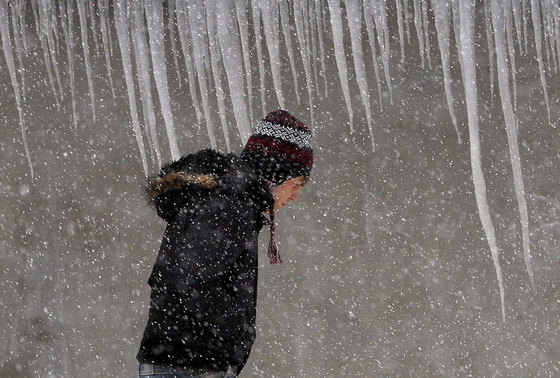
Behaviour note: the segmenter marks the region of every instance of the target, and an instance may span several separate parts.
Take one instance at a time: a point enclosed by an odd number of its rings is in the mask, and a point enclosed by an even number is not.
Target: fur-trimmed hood
[[[264,180],[258,177],[254,170],[246,163],[234,154],[224,155],[212,149],[206,149],[193,154],[183,156],[176,161],[164,166],[158,175],[149,179],[146,191],[149,202],[155,206],[160,217],[167,221],[171,220],[183,206],[190,202],[195,206],[197,199],[211,192],[241,196],[250,196],[259,211],[264,211],[273,204],[273,199]]]

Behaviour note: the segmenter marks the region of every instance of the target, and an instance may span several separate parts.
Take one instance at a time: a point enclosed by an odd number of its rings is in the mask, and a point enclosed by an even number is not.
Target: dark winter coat
[[[225,369],[231,364],[237,374],[246,362],[255,338],[255,326],[258,253],[258,234],[268,219],[261,214],[274,202],[265,184],[247,164],[233,154],[225,156],[211,150],[205,150],[185,157],[163,168],[161,174],[149,183],[148,193],[161,217],[168,222],[157,259],[148,282],[151,287],[151,301],[148,321],[137,357],[140,362],[190,368]]]

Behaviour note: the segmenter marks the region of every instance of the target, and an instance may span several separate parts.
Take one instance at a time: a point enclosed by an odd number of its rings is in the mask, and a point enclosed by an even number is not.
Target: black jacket
[[[238,374],[245,364],[255,338],[256,299],[258,255],[258,234],[268,219],[261,214],[274,202],[266,185],[247,164],[233,154],[225,156],[211,150],[203,150],[196,154],[186,156],[162,169],[161,174],[149,183],[148,192],[161,217],[168,222],[157,259],[148,282],[151,287],[151,301],[148,321],[137,357],[140,362],[191,368],[224,369],[230,364]]]

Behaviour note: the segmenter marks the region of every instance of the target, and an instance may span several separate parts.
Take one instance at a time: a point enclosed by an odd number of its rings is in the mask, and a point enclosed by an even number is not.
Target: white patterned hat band
[[[273,137],[279,139],[287,141],[296,145],[302,148],[311,148],[311,133],[307,130],[298,130],[292,129],[283,125],[279,125],[263,120],[258,123],[256,132],[259,134]]]

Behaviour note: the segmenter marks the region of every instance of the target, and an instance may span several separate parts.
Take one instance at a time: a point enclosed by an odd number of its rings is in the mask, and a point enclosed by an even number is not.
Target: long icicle
[[[128,15],[126,9],[125,0],[116,0],[115,5],[115,25],[121,52],[122,62],[129,102],[132,124],[142,161],[143,167],[146,177],[148,176],[148,166],[141,129],[139,123],[133,77],[132,72],[132,64],[131,57],[130,38],[128,26]]]
[[[211,72],[214,79],[214,86],[218,104],[218,111],[227,149],[231,151],[228,125],[226,115],[225,97],[226,97],[222,81],[223,74],[219,63],[221,55],[218,37],[217,24],[217,18],[215,12],[215,5],[210,3],[206,3],[206,28],[208,36],[208,44],[210,55]],[[208,133],[212,143],[216,144],[214,133],[212,129],[208,128]],[[229,57],[225,56],[226,60]]]
[[[495,42],[498,72],[498,81],[502,106],[506,127],[510,157],[512,167],[515,191],[517,199],[522,229],[523,250],[526,267],[529,277],[532,289],[535,289],[534,277],[533,273],[530,249],[529,226],[529,222],[522,170],[518,139],[517,124],[511,98],[509,68],[507,62],[507,52],[505,48],[505,27],[502,20],[504,9],[501,7],[500,0],[491,0],[491,5],[492,21],[494,28]]]
[[[379,107],[382,112],[383,110],[383,97],[382,88],[379,65],[377,55],[377,49],[375,43],[376,39],[375,34],[374,17],[373,15],[372,4],[369,0],[364,3],[364,16],[367,34],[368,39],[371,51],[372,57],[373,70],[375,75],[377,85],[377,89],[379,101]]]
[[[544,64],[542,54],[542,32],[540,12],[540,7],[539,0],[531,0],[531,12],[533,25],[534,29],[535,47],[537,54],[537,58],[539,69],[544,98],[547,109],[549,122],[551,122],[551,115],[550,104],[547,87]]]
[[[313,93],[313,86],[311,72],[311,62],[310,64],[311,57],[310,44],[307,38],[307,34],[305,32],[303,18],[304,20],[305,5],[300,2],[293,2],[293,11],[296,30],[296,34],[299,46],[302,62],[306,80],[306,87],[308,95],[311,120],[311,124],[314,125],[314,116]]]
[[[73,23],[74,11],[72,2],[59,2],[59,4],[61,15],[61,25],[66,43],[67,63],[68,68],[67,68],[70,85],[70,92],[72,111],[72,118],[74,130],[77,131],[78,117],[76,99],[75,71],[74,62],[74,50],[73,52],[74,40]]]
[[[497,276],[501,302],[502,320],[506,321],[505,304],[505,294],[503,277],[494,227],[491,218],[486,195],[486,187],[481,158],[480,142],[478,118],[478,103],[477,96],[475,51],[474,30],[474,16],[476,0],[461,0],[459,5],[454,8],[459,10],[460,24],[459,51],[468,117],[471,166],[476,200],[480,218],[491,252]]]
[[[187,71],[187,79],[189,90],[191,97],[191,102],[196,114],[198,125],[202,124],[202,112],[200,108],[198,96],[196,92],[196,88],[192,49],[191,39],[189,38],[188,17],[188,8],[184,1],[180,1],[176,7],[177,25],[179,34],[181,49],[183,54],[184,64]]]
[[[144,126],[146,133],[149,137],[150,146],[154,153],[158,167],[162,167],[162,159],[156,125],[157,125],[155,111],[152,94],[152,83],[150,73],[150,58],[146,36],[143,9],[140,0],[129,0],[131,5],[130,30],[131,31],[134,53],[138,76],[139,91],[143,110]]]
[[[80,23],[80,27],[82,43],[82,47],[84,56],[84,61],[86,69],[86,74],[87,78],[92,110],[92,116],[94,122],[96,118],[95,101],[95,97],[93,83],[93,77],[90,54],[88,36],[87,29],[88,31],[85,4],[84,0],[77,0],[77,6]]]
[[[247,140],[251,134],[251,126],[249,123],[246,94],[244,89],[245,83],[243,79],[243,69],[242,54],[240,44],[239,34],[230,16],[234,10],[229,2],[219,2],[217,14],[218,37],[223,59],[223,63],[228,81],[230,94],[233,107],[234,116],[236,120],[240,137],[243,142]]]
[[[450,11],[449,2],[446,0],[432,0],[433,9],[436,29],[438,38],[438,42],[440,51],[444,85],[447,100],[448,108],[457,136],[457,143],[460,144],[462,143],[461,135],[458,127],[457,120],[454,109],[451,81],[449,57],[450,39]]]
[[[328,0],[329,11],[331,18],[331,23],[335,54],[338,68],[339,77],[348,111],[351,134],[353,131],[353,113],[348,80],[346,56],[343,39],[343,34],[342,11],[339,0]]]
[[[190,31],[187,35],[191,36],[192,51],[193,55],[195,73],[198,80],[198,85],[204,114],[205,122],[209,135],[210,142],[213,143],[213,126],[212,113],[210,107],[208,83],[210,72],[208,57],[209,53],[207,48],[210,44],[207,33],[206,18],[205,6],[201,0],[190,0],[189,4],[183,4],[183,15],[185,12],[188,16]],[[218,82],[215,88],[219,92]]]
[[[352,55],[353,54],[356,77],[361,95],[362,102],[366,112],[366,119],[371,141],[372,149],[375,153],[375,142],[373,130],[373,120],[371,108],[371,102],[369,94],[369,87],[367,81],[366,69],[363,57],[362,40],[362,10],[359,0],[346,0],[346,8],[349,19],[354,20],[349,27],[350,31]]]
[[[285,108],[284,102],[284,98],[282,90],[281,67],[279,31],[278,23],[276,21],[279,15],[276,0],[261,0],[261,10],[264,20],[276,20],[273,22],[263,22],[263,28],[269,55],[270,67],[272,75],[274,89],[280,108]]]
[[[147,27],[149,35],[149,44],[151,53],[153,73],[157,91],[166,128],[169,145],[172,159],[175,160],[180,157],[175,131],[168,86],[164,42],[165,39],[162,4],[156,1],[147,0],[143,2],[146,15]]]
[[[30,170],[31,178],[34,179],[34,172],[33,165],[27,142],[27,134],[23,112],[22,99],[17,78],[13,52],[10,40],[9,22],[7,18],[8,12],[8,8],[6,0],[0,0],[0,32],[2,40],[2,46],[10,75],[20,122],[20,129],[22,137],[22,141],[27,158]]]
[[[240,33],[240,37],[242,42],[242,50],[245,69],[245,73],[247,84],[249,112],[249,119],[251,126],[253,123],[253,87],[251,69],[251,55],[249,39],[249,22],[247,14],[247,2],[244,0],[235,0],[237,20]]]
[[[292,46],[292,32],[290,23],[289,8],[287,1],[283,0],[279,0],[278,4],[280,12],[280,22],[282,26],[282,31],[286,45],[286,49],[293,77],[296,99],[297,103],[300,104],[300,98],[298,80],[298,72],[295,63],[294,50]]]
[[[387,88],[389,93],[390,103],[393,104],[393,100],[392,87],[390,73],[390,36],[388,30],[389,29],[385,10],[386,8],[386,0],[378,0],[373,2],[372,3],[372,12],[376,28],[382,64],[383,66]]]

